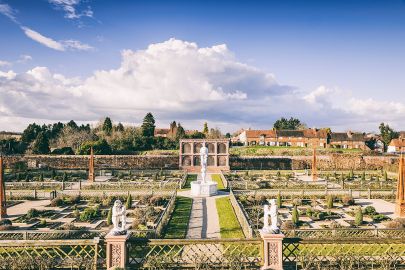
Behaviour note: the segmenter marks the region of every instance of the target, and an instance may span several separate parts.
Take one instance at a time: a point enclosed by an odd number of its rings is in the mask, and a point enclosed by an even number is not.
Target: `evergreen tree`
[[[112,131],[113,126],[112,123],[111,119],[108,117],[106,117],[103,124],[102,129],[105,134],[110,135]]]
[[[44,181],[44,175],[41,171],[41,173],[39,177],[39,181]]]
[[[388,176],[387,171],[384,171],[384,181],[388,181]]]
[[[119,122],[116,128],[117,131],[122,132],[124,131],[124,127],[122,123],[120,122]]]
[[[300,221],[299,220],[299,213],[296,205],[295,205],[292,211],[292,223],[296,226],[298,226]]]
[[[204,124],[202,133],[207,134],[209,133],[209,130],[207,122],[204,123]]]
[[[277,199],[277,207],[280,208],[282,207],[282,199],[280,194],[278,194]]]
[[[147,113],[143,120],[143,122],[141,126],[142,131],[142,135],[145,137],[152,137],[154,136],[155,124],[155,120],[152,114],[151,112]]]
[[[68,178],[66,172],[64,172],[62,177],[62,181],[65,182],[69,179]]]
[[[361,207],[359,207],[356,213],[355,218],[355,224],[356,226],[360,226],[363,222],[363,215]]]
[[[110,208],[108,212],[107,219],[107,224],[108,226],[112,225],[112,208]]]
[[[333,204],[333,196],[328,196],[327,199],[327,207],[328,209],[332,209],[334,205]]]
[[[176,142],[177,141],[181,139],[186,137],[186,134],[184,128],[180,125],[182,124],[178,123],[176,135],[175,140],[176,138]]]
[[[49,141],[49,140],[44,132],[40,132],[34,142],[32,148],[32,152],[35,154],[47,154],[50,152]]]
[[[126,209],[131,209],[132,205],[132,197],[130,193],[129,193],[127,198],[126,203],[125,205]]]

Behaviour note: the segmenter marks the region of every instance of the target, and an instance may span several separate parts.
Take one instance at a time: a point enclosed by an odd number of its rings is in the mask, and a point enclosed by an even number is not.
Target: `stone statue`
[[[270,208],[268,204],[264,205],[264,218],[263,222],[264,224],[262,230],[265,233],[279,234],[279,229],[277,225],[278,221],[278,210],[275,199],[271,199],[270,201],[269,199],[270,204]],[[269,215],[271,220],[271,226],[269,223]]]
[[[110,232],[114,235],[117,235],[126,234],[126,228],[125,230],[126,224],[126,209],[125,207],[120,200],[116,200],[112,209],[112,218],[113,228]],[[119,224],[121,220],[121,226],[120,228]]]
[[[205,142],[204,141],[200,150],[200,154],[201,168],[202,182],[205,182],[205,179],[207,167],[208,151],[208,149],[205,144]]]

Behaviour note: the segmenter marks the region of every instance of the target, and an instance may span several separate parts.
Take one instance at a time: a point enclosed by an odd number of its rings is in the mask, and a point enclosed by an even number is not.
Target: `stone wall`
[[[395,172],[398,166],[398,157],[386,156],[365,156],[352,154],[334,154],[330,155],[317,157],[317,166],[318,170],[371,170],[382,169]],[[179,169],[179,160],[178,156],[161,155],[96,155],[95,160],[96,168],[130,169]],[[231,169],[239,170],[248,169],[279,169],[283,170],[296,169],[311,168],[312,156],[302,156],[280,157],[269,156],[267,157],[257,157],[247,156],[243,157],[237,156],[230,156],[230,165]],[[89,156],[79,156],[73,155],[69,156],[37,155],[29,155],[21,156],[17,155],[15,156],[6,156],[4,159],[6,168],[13,168],[20,162],[32,168],[42,165],[57,169],[88,169]]]

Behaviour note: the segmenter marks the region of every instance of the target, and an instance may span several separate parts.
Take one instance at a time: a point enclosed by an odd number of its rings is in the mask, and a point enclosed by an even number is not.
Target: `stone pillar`
[[[179,146],[179,165],[180,169],[182,168],[183,164],[182,165],[183,157],[183,146],[182,148],[183,144],[181,140],[180,139]]]
[[[3,167],[3,157],[4,156],[0,155],[0,219],[3,218],[7,217],[6,195],[5,188],[4,176]]]
[[[90,153],[89,168],[89,172],[88,179],[90,182],[94,182],[95,181],[95,177],[94,162],[94,156],[93,147],[90,148]]]
[[[274,234],[264,233],[260,231],[261,236],[263,240],[264,250],[263,248],[264,260],[263,265],[261,269],[264,270],[268,269],[275,270],[283,270],[283,244],[284,234]]]
[[[116,236],[109,233],[105,236],[106,244],[107,269],[107,270],[111,269],[120,268],[126,268],[126,266],[128,259],[128,253],[127,249],[126,242],[130,236],[130,233],[126,233],[125,235],[118,235]]]

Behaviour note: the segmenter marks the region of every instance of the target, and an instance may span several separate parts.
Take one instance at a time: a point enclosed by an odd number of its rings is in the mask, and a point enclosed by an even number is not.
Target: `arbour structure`
[[[395,215],[398,217],[405,217],[405,169],[404,158],[401,150],[401,155],[399,160],[398,179],[397,185],[396,202]]]
[[[200,154],[199,152],[201,148],[203,143],[205,142],[208,149],[208,154],[207,167],[208,171],[229,170],[229,139],[184,139],[180,141],[179,165],[180,169],[193,170],[198,170],[201,168],[200,163]]]

